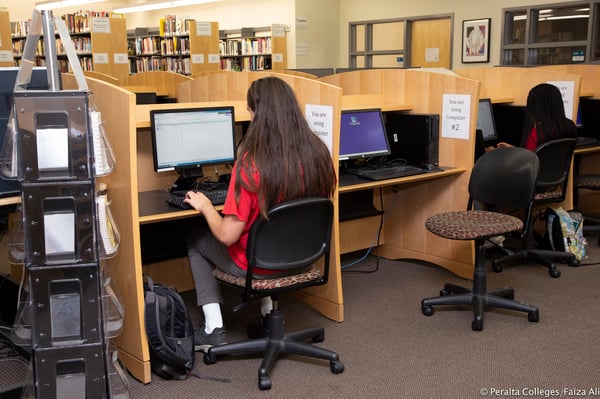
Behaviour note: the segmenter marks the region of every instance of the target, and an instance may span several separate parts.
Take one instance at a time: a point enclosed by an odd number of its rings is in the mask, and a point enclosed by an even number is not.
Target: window
[[[405,67],[411,65],[411,40],[415,40],[414,25],[424,21],[430,21],[451,20],[452,15],[438,15],[429,17],[405,18],[353,22],[349,22],[349,68]],[[438,43],[434,40],[424,42],[425,47],[439,47]],[[437,32],[450,42],[446,45],[451,46],[450,34]],[[418,58],[414,53],[412,59]]]
[[[503,9],[504,17],[502,38],[501,65],[539,65],[579,63],[600,60],[600,30],[596,22],[600,17],[600,1],[575,3],[508,9]]]

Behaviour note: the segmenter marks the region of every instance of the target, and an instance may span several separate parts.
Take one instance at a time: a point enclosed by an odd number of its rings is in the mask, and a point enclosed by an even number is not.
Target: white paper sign
[[[109,62],[109,58],[107,53],[94,53],[93,56],[93,62],[96,64],[108,64]]]
[[[196,36],[211,36],[211,22],[201,22],[197,21],[196,24]]]
[[[0,51],[0,62],[13,62],[13,52],[10,50],[4,50]]]
[[[115,53],[113,56],[115,65],[116,64],[127,64],[129,63],[128,56],[126,53]]]
[[[191,56],[191,60],[192,64],[204,64],[204,54],[192,54]]]
[[[272,55],[273,59],[273,62],[277,62],[279,63],[283,62],[283,54],[281,53],[276,53]]]
[[[316,135],[321,138],[326,145],[332,154],[332,146],[333,114],[333,106],[322,105],[306,104],[305,109],[305,116],[311,128]]]
[[[469,139],[470,114],[471,95],[451,94],[443,94],[442,121],[442,129],[441,136],[449,138]]]
[[[93,17],[91,21],[92,21],[92,26],[91,26],[93,34],[94,33],[100,33],[109,34],[111,33],[110,20],[108,17]]]
[[[566,117],[570,119],[574,118],[573,112],[574,94],[574,88],[575,84],[574,81],[550,81],[546,83],[552,84],[558,87],[561,93],[563,101],[565,113]]]
[[[439,62],[439,48],[426,48],[425,53],[425,58],[426,62]]]
[[[208,63],[211,64],[216,63],[220,63],[220,54],[216,54],[212,53],[214,54],[208,54]]]

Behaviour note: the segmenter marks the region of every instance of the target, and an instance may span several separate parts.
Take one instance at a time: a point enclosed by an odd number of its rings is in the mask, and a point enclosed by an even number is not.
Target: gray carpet
[[[588,264],[580,267],[559,266],[563,276],[552,279],[544,267],[533,265],[506,266],[501,274],[489,272],[488,287],[493,288],[509,285],[516,289],[515,298],[540,307],[540,322],[529,323],[525,314],[507,311],[491,310],[485,314],[483,332],[471,331],[472,311],[438,309],[432,317],[422,315],[419,304],[422,298],[437,295],[444,282],[469,283],[440,268],[409,261],[380,260],[378,270],[372,273],[343,273],[345,322],[337,323],[325,318],[303,303],[283,299],[282,304],[288,331],[319,324],[325,326],[325,341],[321,345],[338,352],[346,370],[337,376],[330,372],[328,362],[288,355],[278,362],[271,374],[273,386],[270,391],[259,391],[257,384],[257,371],[261,360],[257,357],[220,358],[216,365],[204,365],[201,354],[196,357],[201,371],[214,376],[231,378],[230,383],[202,380],[192,377],[184,381],[165,381],[154,375],[151,384],[144,385],[130,377],[130,397],[135,399],[164,398],[481,398],[487,396],[525,396],[533,398],[549,397],[554,389],[563,397],[575,397],[578,390],[596,389],[594,396],[600,396],[600,339],[600,313],[598,283],[600,276],[600,253],[595,236],[591,237]],[[246,324],[258,316],[258,308],[253,304],[236,314],[225,313],[229,342],[244,338]],[[347,270],[374,270],[377,264],[375,256]],[[238,291],[226,291],[226,309],[238,302]],[[187,298],[194,302],[189,292]]]

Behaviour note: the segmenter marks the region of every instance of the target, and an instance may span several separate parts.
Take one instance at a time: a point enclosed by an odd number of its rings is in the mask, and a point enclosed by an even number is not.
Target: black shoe
[[[209,334],[206,333],[203,325],[201,328],[194,331],[194,337],[195,351],[205,351],[209,348],[213,346],[222,345],[227,343],[226,330],[223,328],[216,328]]]

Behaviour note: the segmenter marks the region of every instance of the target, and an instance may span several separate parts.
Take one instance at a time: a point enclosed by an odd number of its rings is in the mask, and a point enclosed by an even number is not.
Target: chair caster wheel
[[[528,312],[528,321],[531,322],[538,322],[539,320],[539,312],[536,308],[536,310]]]
[[[580,262],[576,259],[574,259],[567,262],[568,266],[575,267],[579,266],[580,264]]]
[[[258,386],[260,390],[267,390],[271,389],[272,385],[271,379],[267,376],[263,377],[260,377],[259,379]]]
[[[324,332],[321,332],[321,333],[317,335],[312,338],[312,342],[317,343],[323,342],[324,340]]]
[[[427,316],[431,316],[434,314],[434,310],[432,306],[427,305],[423,305],[422,307],[422,311],[423,315]]]
[[[481,331],[483,328],[483,321],[481,318],[477,318],[472,321],[472,330],[477,331]]]
[[[560,277],[561,273],[559,270],[555,269],[551,269],[549,272],[549,273],[552,278],[556,278]]]
[[[333,374],[339,374],[343,372],[345,368],[343,363],[341,361],[337,360],[338,361],[331,361],[330,364],[330,369]]]
[[[214,364],[217,361],[216,356],[205,353],[203,359],[205,364],[208,365]]]
[[[503,271],[503,267],[494,260],[493,262],[492,260],[492,269],[495,273],[499,273]]]
[[[445,289],[441,289],[439,293],[440,296],[444,296],[451,295],[451,292],[449,290]]]

